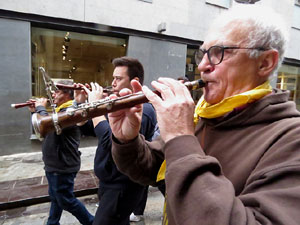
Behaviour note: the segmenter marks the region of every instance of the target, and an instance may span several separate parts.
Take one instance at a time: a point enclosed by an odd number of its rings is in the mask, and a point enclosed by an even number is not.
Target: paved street
[[[50,205],[49,202],[44,202],[47,195],[47,180],[44,175],[43,163],[41,157],[41,152],[35,153],[30,153],[0,156],[0,211],[0,225],[41,225],[46,224]],[[81,170],[78,174],[75,181],[75,192],[79,193],[85,190],[96,190],[98,184],[98,180],[93,173],[93,163],[95,147],[84,147],[80,149],[82,153],[81,160],[82,161]],[[143,221],[132,223],[132,225],[160,225],[162,215],[164,198],[157,188],[149,187],[148,199]],[[91,194],[79,198],[87,207],[91,214],[95,214],[98,200],[96,194]],[[61,225],[79,225],[80,223],[69,212],[64,212],[61,219]],[[27,206],[20,206],[20,202],[27,203],[33,199],[36,201],[43,199],[44,203]],[[6,209],[12,203],[18,208]]]
[[[48,203],[41,204],[9,210],[5,211],[6,215],[0,215],[0,225],[42,225],[46,224],[50,204]],[[148,199],[144,216],[144,220],[137,222],[132,222],[131,225],[161,225],[161,221],[163,205],[163,197],[161,193],[155,188],[150,188],[149,190]],[[89,211],[94,215],[96,211],[97,195],[90,195],[78,198],[84,203]],[[76,220],[76,218],[69,213],[64,210],[60,223],[63,225],[77,225],[81,224]],[[2,210],[0,213],[4,213]]]

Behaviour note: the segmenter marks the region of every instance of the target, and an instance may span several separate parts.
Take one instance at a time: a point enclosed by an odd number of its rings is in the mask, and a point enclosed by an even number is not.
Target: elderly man
[[[196,59],[202,78],[206,83],[203,97],[195,108],[188,89],[178,81],[166,78],[161,78],[151,83],[161,94],[161,98],[146,87],[142,87],[136,82],[131,83],[135,92],[142,90],[156,109],[161,136],[160,140],[148,142],[138,133],[142,108],[138,106],[109,114],[110,125],[113,133],[113,157],[119,169],[138,182],[150,184],[154,183],[157,177],[166,177],[166,215],[164,223],[175,224],[222,224],[247,225],[254,224],[276,224],[287,225],[300,224],[300,115],[293,102],[288,101],[289,93],[278,89],[272,89],[268,81],[270,76],[275,73],[283,58],[286,41],[285,33],[279,16],[270,10],[246,5],[229,11],[218,18],[209,31],[208,35],[196,55]],[[121,95],[128,94],[129,90],[123,90]]]

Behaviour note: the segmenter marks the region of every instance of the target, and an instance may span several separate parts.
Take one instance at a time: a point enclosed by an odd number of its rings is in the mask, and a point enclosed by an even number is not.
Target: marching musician
[[[62,129],[61,135],[58,135],[53,131],[47,134],[43,141],[42,146],[43,159],[45,166],[44,168],[48,182],[48,190],[51,202],[51,205],[47,225],[58,225],[63,211],[64,209],[76,217],[81,224],[86,225],[90,225],[93,223],[94,217],[89,213],[85,207],[75,196],[73,192],[74,188],[74,180],[78,171],[80,170],[80,151],[78,150],[80,141],[81,134],[79,128],[75,125]],[[64,112],[68,108],[73,106],[73,95],[74,91],[69,89],[68,90],[60,89],[52,93],[53,103],[56,104],[55,112]],[[43,116],[48,115],[46,110],[47,100],[46,98],[40,98],[35,101],[29,108],[31,112],[35,112]],[[66,80],[59,80],[58,83],[68,85],[72,84],[73,82]]]
[[[120,172],[113,161],[111,153],[111,130],[106,116],[102,115],[103,116],[95,117],[80,127],[84,134],[89,135],[96,135],[98,139],[98,146],[96,152],[94,163],[94,171],[99,180],[99,187],[98,191],[99,205],[97,209],[93,225],[129,225],[129,218],[131,213],[135,211],[137,214],[142,215],[145,209],[148,191],[148,186],[141,185],[130,180],[129,177]],[[115,68],[113,74],[112,88],[115,95],[118,95],[120,90],[124,88],[131,88],[130,81],[133,80],[142,84],[144,79],[144,70],[142,64],[136,59],[128,57],[121,57],[113,60],[113,64]],[[141,115],[141,125],[138,131],[146,140],[151,140],[154,133],[154,129],[156,124],[156,115],[153,106],[146,102],[143,106],[143,112]],[[75,99],[77,103],[84,102],[86,98],[85,93],[88,93],[88,102],[95,102],[104,98],[103,92],[103,88],[96,83],[91,83],[91,91],[81,84],[85,91],[76,91]],[[139,211],[136,210],[139,205]]]
[[[165,178],[166,184],[166,208],[163,224],[176,225],[220,224],[247,225],[261,224],[292,225],[300,224],[300,114],[296,109],[294,102],[288,101],[289,92],[270,87],[269,80],[282,62],[286,46],[286,28],[280,15],[260,5],[244,5],[234,7],[218,17],[209,30],[204,42],[196,54],[196,61],[202,78],[206,83],[203,96],[195,107],[192,97],[186,87],[179,82],[168,78],[160,78],[152,83],[153,87],[161,93],[160,97],[134,80],[131,82],[134,92],[142,91],[156,109],[161,138],[149,143],[139,133],[142,109],[141,105],[107,114],[113,135],[112,152],[118,168],[132,179],[143,184],[152,184],[158,180]],[[130,93],[129,89],[120,91],[121,96]]]

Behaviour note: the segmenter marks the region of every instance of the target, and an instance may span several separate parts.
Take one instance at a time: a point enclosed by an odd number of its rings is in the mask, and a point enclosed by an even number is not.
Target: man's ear
[[[258,74],[263,77],[269,76],[270,74],[277,65],[278,63],[279,55],[277,50],[267,50],[266,52],[265,50],[259,58],[259,63]]]

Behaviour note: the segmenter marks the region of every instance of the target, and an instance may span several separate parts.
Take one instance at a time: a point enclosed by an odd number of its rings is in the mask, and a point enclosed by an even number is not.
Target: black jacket
[[[43,141],[42,145],[43,159],[45,166],[45,171],[49,172],[68,173],[78,172],[80,168],[80,158],[81,152],[78,150],[80,142],[80,130],[76,125],[62,129],[62,134],[58,135],[54,132],[48,133]],[[48,115],[48,114],[45,108],[41,106],[36,108],[36,112],[42,115]],[[64,111],[67,109],[63,109],[60,111]]]
[[[128,187],[132,185],[138,185],[130,180],[127,176],[121,173],[117,168],[112,158],[111,149],[111,143],[112,145],[111,137],[112,133],[109,124],[107,120],[100,122],[94,129],[95,134],[98,138],[98,145],[94,161],[94,171],[96,175],[100,181],[100,185],[104,187],[117,188],[124,188]],[[153,106],[146,102],[143,106],[143,111],[142,122],[141,126],[140,133],[145,136],[145,139],[150,141],[154,133],[155,126],[157,122],[155,112]],[[92,123],[91,121],[83,127],[84,132],[82,133],[88,134],[88,130],[91,131],[92,129]]]

